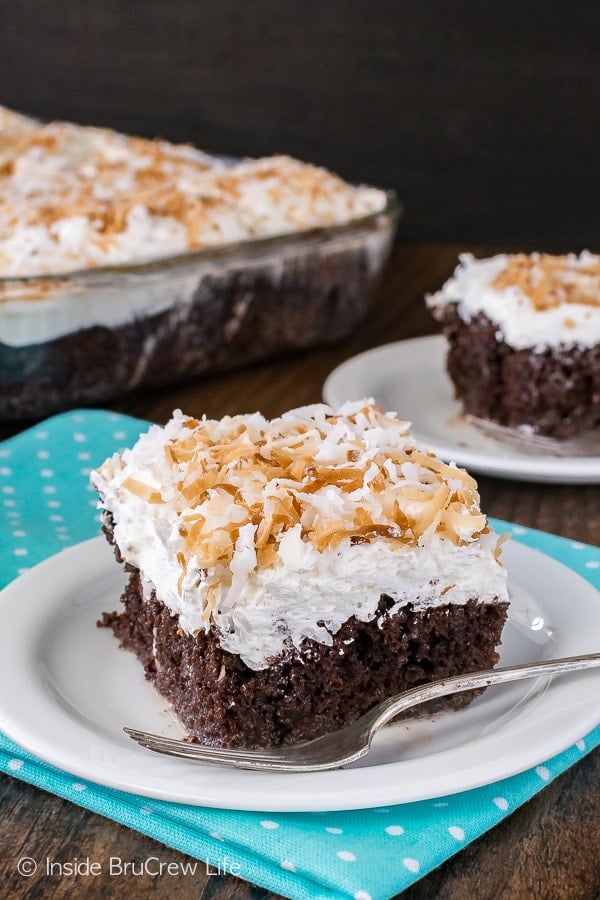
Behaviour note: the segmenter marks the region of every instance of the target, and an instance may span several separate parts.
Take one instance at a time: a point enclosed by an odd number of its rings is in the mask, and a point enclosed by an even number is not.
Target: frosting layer
[[[501,254],[488,259],[476,259],[470,254],[461,255],[459,264],[453,275],[438,292],[426,298],[433,314],[442,317],[445,305],[455,304],[462,319],[466,322],[481,312],[498,327],[497,337],[516,349],[533,348],[540,351],[549,346],[576,344],[588,348],[600,342],[600,257],[585,251],[579,255],[551,256],[545,254],[517,255]]]

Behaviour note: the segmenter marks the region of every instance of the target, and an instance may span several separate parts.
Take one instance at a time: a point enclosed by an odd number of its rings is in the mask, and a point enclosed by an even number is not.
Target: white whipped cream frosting
[[[152,426],[133,448],[111,458],[91,475],[105,509],[113,516],[115,540],[124,559],[141,570],[146,597],[153,591],[179,619],[180,627],[189,634],[215,627],[222,646],[254,669],[264,668],[290,644],[298,648],[307,637],[326,644],[350,616],[366,622],[374,617],[383,592],[394,601],[384,618],[410,602],[417,609],[446,604],[463,604],[473,598],[486,602],[507,602],[506,571],[497,558],[497,536],[486,527],[464,473],[450,465],[435,473],[422,462],[409,461],[413,444],[407,424],[363,401],[335,411],[321,404],[294,410],[269,423],[259,413],[216,421],[202,420],[199,427],[209,429],[212,443],[224,444],[242,428],[251,440],[266,440],[266,456],[270,447],[292,446],[299,435],[311,446],[312,463],[347,469],[348,449],[353,450],[353,463],[364,475],[362,485],[349,492],[332,483],[304,491],[290,479],[259,479],[240,488],[247,503],[261,504],[266,518],[291,491],[303,507],[302,517],[273,536],[273,558],[262,566],[256,544],[260,523],[247,521],[246,509],[230,490],[211,487],[193,508],[188,507],[175,483],[181,484],[188,466],[170,460],[168,447],[194,430],[189,420],[178,411],[165,427]],[[385,494],[394,493],[418,517],[421,507],[414,497],[436,496],[441,489],[450,498],[463,491],[470,499],[460,507],[453,539],[436,530],[441,513],[419,537],[405,541],[383,510]],[[204,566],[182,536],[182,522],[199,512],[213,542],[223,538],[223,528],[237,524],[231,559]],[[321,522],[348,521],[348,535],[320,547],[315,537]],[[356,543],[353,513],[359,505],[381,530]],[[231,461],[227,484],[235,485],[237,470]],[[131,491],[131,484],[147,486],[146,496]],[[201,451],[203,472],[209,455]]]
[[[566,302],[544,309],[538,309],[524,290],[518,284],[500,288],[493,286],[494,280],[506,267],[511,257],[505,253],[486,259],[476,259],[470,254],[462,254],[459,258],[460,262],[453,275],[439,291],[427,297],[427,304],[434,314],[449,304],[456,304],[460,317],[467,322],[481,312],[498,327],[497,337],[516,349],[533,348],[540,351],[561,344],[591,347],[600,342],[600,305],[585,303]],[[591,264],[597,266],[600,261],[600,257],[585,251],[579,255],[571,254],[567,257],[568,273],[570,279],[583,285],[589,281],[589,275],[580,271]]]

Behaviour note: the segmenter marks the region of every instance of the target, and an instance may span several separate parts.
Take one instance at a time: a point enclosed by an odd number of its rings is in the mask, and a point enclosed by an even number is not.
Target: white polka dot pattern
[[[405,857],[402,861],[406,869],[413,873],[418,873],[420,869],[420,865],[419,861],[415,859],[410,857]]]

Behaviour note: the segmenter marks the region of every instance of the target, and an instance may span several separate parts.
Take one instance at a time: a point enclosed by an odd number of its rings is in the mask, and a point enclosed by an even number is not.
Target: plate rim
[[[423,774],[420,789],[415,789],[415,784],[394,793],[391,776],[401,768],[417,769],[424,764],[422,758],[396,761],[362,769],[362,778],[358,780],[353,769],[307,775],[268,774],[219,769],[204,769],[204,773],[227,772],[227,781],[234,783],[225,797],[184,793],[182,787],[172,788],[179,774],[193,781],[191,763],[153,756],[151,769],[159,771],[158,781],[142,777],[142,783],[132,784],[127,771],[125,777],[90,769],[94,761],[60,757],[61,749],[40,742],[39,734],[31,734],[31,724],[14,724],[5,708],[4,677],[14,652],[0,662],[0,726],[6,735],[30,753],[75,777],[142,797],[223,809],[258,810],[277,812],[311,812],[367,808],[418,801],[461,792],[486,785],[526,770],[565,750],[600,722],[600,711],[586,717],[567,733],[560,731],[550,739],[546,736],[536,753],[511,765],[497,763],[489,778],[489,758],[482,762],[480,753],[476,765],[467,768],[458,784],[451,784],[455,774],[434,778],[435,790],[423,790]],[[68,602],[68,586],[57,585],[49,576],[59,572],[71,574],[73,560],[85,574],[78,579],[86,578],[93,584],[100,575],[93,575],[94,562],[100,573],[115,572],[115,564],[104,538],[96,537],[55,554],[21,576],[0,592],[0,602],[6,603],[22,595],[31,597],[34,593],[31,589],[39,579],[48,586],[54,602],[38,614],[38,619],[45,624]],[[539,557],[559,566],[587,592],[594,591],[593,585],[559,560],[516,541],[515,545],[526,558]],[[150,762],[149,752],[132,743],[121,746],[107,734],[99,743],[128,756],[140,770],[144,757]],[[428,756],[439,762],[462,751],[471,744],[486,746],[489,738],[479,739]],[[296,799],[291,799],[290,790],[280,791],[286,780]],[[249,779],[255,779],[252,790],[248,790]],[[488,769],[488,775],[482,776],[482,768]],[[205,778],[210,788],[211,774]],[[71,595],[76,585],[70,584]],[[115,651],[122,652],[115,643]]]
[[[554,457],[520,454],[515,451],[499,456],[473,449],[465,448],[456,443],[427,439],[419,435],[418,423],[413,417],[412,424],[413,435],[444,459],[485,475],[544,483],[573,484],[600,484],[600,458],[588,456],[574,457]],[[349,372],[371,359],[390,356],[400,350],[409,351],[418,349],[420,358],[439,366],[438,372],[452,388],[443,364],[446,341],[442,334],[431,334],[382,344],[365,350],[343,361],[328,374],[322,386],[323,400],[334,408],[347,400],[361,399],[372,394],[368,389],[359,397],[342,397],[337,390],[337,384],[343,381]]]

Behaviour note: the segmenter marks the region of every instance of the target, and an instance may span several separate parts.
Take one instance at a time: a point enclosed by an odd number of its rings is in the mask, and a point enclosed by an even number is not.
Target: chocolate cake
[[[369,402],[348,404],[337,412],[323,405],[300,408],[269,422],[259,414],[196,421],[177,412],[165,427],[152,426],[133,448],[111,458],[91,475],[104,511],[104,531],[129,575],[121,612],[106,613],[100,624],[111,627],[122,646],[137,653],[147,677],[170,702],[193,740],[224,746],[266,746],[311,738],[346,725],[385,697],[436,678],[494,666],[507,610],[506,574],[499,560],[500,542],[480,510],[476,485],[467,473],[415,447],[407,424]],[[458,709],[473,698],[463,694],[440,702],[439,708]]]
[[[447,370],[466,413],[510,427],[519,428],[562,440],[600,425],[600,257],[590,254],[555,256],[535,254],[504,255],[478,260],[467,254],[463,255],[453,277],[427,301],[434,315],[442,324],[448,341]]]

